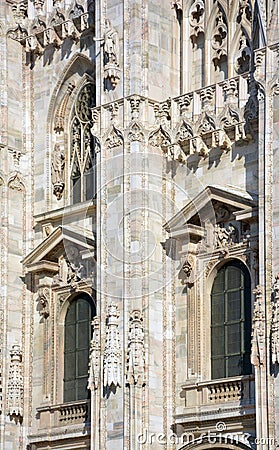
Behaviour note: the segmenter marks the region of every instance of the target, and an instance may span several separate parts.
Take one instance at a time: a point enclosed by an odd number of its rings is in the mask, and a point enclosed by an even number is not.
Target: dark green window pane
[[[242,310],[241,312],[241,297],[242,293],[239,289],[236,291],[232,291],[227,293],[227,321],[241,320],[239,319],[241,319]]]
[[[235,323],[237,324],[232,324],[227,326],[226,328],[227,342],[227,349],[226,353],[228,354],[237,353],[241,354],[241,336],[240,323]]]
[[[65,335],[65,350],[66,352],[75,350],[76,344],[76,328],[75,324],[68,324],[67,327],[67,332]]]
[[[225,354],[224,341],[224,327],[220,326],[216,327],[215,326],[213,330],[212,331],[212,354],[215,356],[223,355]]]
[[[88,364],[89,362],[88,357],[89,355],[87,350],[77,351],[77,376],[82,376],[87,375],[88,371]]]
[[[211,312],[212,320],[212,325],[223,324],[224,322],[224,301],[223,294],[213,294],[212,297],[212,308]]]
[[[227,289],[233,289],[240,288],[242,285],[241,278],[242,273],[240,269],[238,268],[232,267],[231,266],[229,270],[226,270],[227,278]]]
[[[88,297],[84,294],[71,302],[65,320],[65,329],[64,370],[64,401],[74,401],[88,398],[87,386],[89,354],[89,348],[91,336],[91,322],[92,318],[95,314],[95,309],[89,296]]]
[[[73,381],[64,381],[64,402],[74,401],[72,400],[76,397],[75,393],[75,381],[71,380]]]
[[[92,199],[95,193],[95,178],[93,169],[89,169],[85,174],[85,191],[86,189],[85,196],[86,200],[88,200]]]
[[[222,378],[225,376],[225,362],[224,358],[219,358],[221,359],[215,359],[211,362],[213,362],[212,367],[212,377],[213,379]]]
[[[86,322],[84,323],[82,322],[78,324],[77,329],[78,330],[77,335],[77,348],[80,349],[86,348],[86,350],[89,346],[89,332],[88,327]]]
[[[212,287],[211,302],[211,359],[212,379],[216,378],[227,377],[251,373],[250,354],[251,318],[250,304],[251,300],[250,281],[249,273],[243,264],[239,262],[234,262],[228,264],[221,268],[217,274]]]
[[[67,324],[74,323],[75,323],[76,319],[75,303],[71,303],[71,304],[68,309],[66,316],[66,320]]]
[[[65,381],[67,381],[74,380],[76,375],[76,368],[75,370],[76,364],[76,353],[74,352],[67,354],[67,358],[65,358]]]
[[[84,377],[84,378],[77,380],[76,393],[78,399],[87,399],[89,396],[89,392],[87,388],[87,377]]]
[[[72,179],[72,193],[73,203],[79,203],[81,200],[81,179],[80,175],[78,176],[73,176]]]
[[[222,269],[221,269],[218,274],[218,275],[215,279],[214,284],[212,290],[212,294],[219,293],[223,293],[223,292],[225,288],[225,271]]]
[[[77,320],[81,321],[82,320],[88,320],[89,314],[89,306],[88,302],[84,299],[80,299],[77,304],[78,312]]]
[[[242,374],[242,357],[239,355],[235,356],[232,356],[228,358],[227,365],[227,372],[229,375],[230,376],[237,376],[241,374]]]

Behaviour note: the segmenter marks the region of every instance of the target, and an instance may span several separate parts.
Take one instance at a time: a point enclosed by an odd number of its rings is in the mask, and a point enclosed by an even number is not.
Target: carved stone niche
[[[70,226],[58,226],[55,230],[50,233],[31,253],[24,258],[23,263],[27,272],[37,274],[41,280],[38,286],[38,298],[42,305],[40,309],[45,317],[47,316],[47,310],[48,296],[45,289],[46,284],[42,278],[43,274],[47,274],[48,278],[47,285],[52,287],[53,290],[65,286],[72,290],[78,289],[80,284],[88,283],[89,278],[92,285],[92,278],[95,272],[95,240],[93,234],[86,229],[76,229]]]
[[[197,267],[197,258],[210,254],[214,254],[220,257],[224,257],[230,254],[243,253],[247,247],[251,246],[252,241],[255,241],[254,245],[256,245],[257,233],[257,220],[256,199],[252,198],[248,193],[232,186],[225,187],[213,186],[208,186],[189,202],[169,221],[164,226],[169,234],[169,238],[176,241],[176,250],[175,254],[169,254],[170,257],[181,261],[179,276],[183,284],[190,286],[194,284],[198,274]],[[167,252],[169,247],[166,242],[165,248]]]

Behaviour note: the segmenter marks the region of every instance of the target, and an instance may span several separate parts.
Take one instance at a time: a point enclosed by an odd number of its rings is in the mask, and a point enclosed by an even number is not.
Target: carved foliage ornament
[[[105,142],[105,146],[109,149],[117,147],[122,146],[123,142],[123,137],[121,132],[113,125],[111,130]]]
[[[11,359],[9,371],[8,386],[7,399],[8,415],[12,418],[22,420],[23,414],[23,387],[22,364],[22,352],[19,345],[15,344],[10,351],[10,355]]]
[[[128,140],[132,142],[132,141],[143,142],[144,140],[144,134],[140,126],[135,122],[131,124],[131,125],[128,132]]]
[[[171,144],[171,139],[169,134],[161,125],[158,129],[151,133],[150,137],[149,138],[149,144],[152,146],[157,147],[161,147],[164,152],[166,153],[169,145]]]
[[[13,190],[20,191],[18,192],[23,192],[25,189],[23,178],[20,172],[16,171],[10,175],[8,182],[8,187]]]
[[[143,386],[144,382],[145,355],[144,348],[144,338],[143,317],[141,311],[137,310],[133,310],[130,315],[129,324],[128,346],[127,357],[127,383],[137,385]]]
[[[119,310],[116,304],[112,303],[108,308],[107,321],[106,337],[106,341],[104,353],[104,386],[109,388],[118,386],[121,387],[121,355],[120,340],[118,320],[119,316]]]
[[[259,366],[264,364],[265,348],[265,313],[263,293],[263,289],[261,286],[257,286],[253,292],[255,296],[254,307],[253,319],[252,324],[252,332],[251,355],[251,363],[255,366],[259,367]]]
[[[98,387],[100,375],[100,321],[98,316],[95,316],[92,321],[92,327],[93,333],[90,348],[89,374],[88,385],[88,389],[92,390],[96,390]]]

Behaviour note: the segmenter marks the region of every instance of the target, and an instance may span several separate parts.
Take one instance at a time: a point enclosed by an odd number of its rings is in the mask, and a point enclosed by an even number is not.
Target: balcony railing
[[[219,404],[221,405],[227,403],[234,402],[245,405],[252,404],[254,403],[254,377],[250,375],[215,380],[203,382],[199,382],[194,384],[186,384],[182,386],[185,398],[185,407],[207,406]]]
[[[90,400],[80,400],[78,401],[65,403],[63,404],[53,405],[36,408],[40,416],[40,428],[46,428],[50,426],[54,427],[58,427],[73,424],[85,424],[89,422],[90,404]]]

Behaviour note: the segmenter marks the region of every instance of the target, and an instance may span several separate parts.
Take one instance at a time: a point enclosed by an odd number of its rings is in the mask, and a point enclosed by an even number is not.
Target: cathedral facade
[[[133,450],[276,449],[279,444],[279,174],[279,2],[274,0],[0,0],[0,209],[1,213],[0,306],[0,450]]]

